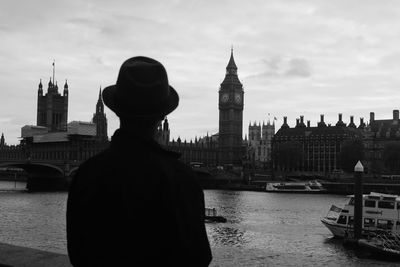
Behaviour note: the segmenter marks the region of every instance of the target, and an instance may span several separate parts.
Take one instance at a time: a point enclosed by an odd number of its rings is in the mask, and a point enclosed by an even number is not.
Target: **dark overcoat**
[[[109,148],[81,164],[70,186],[67,205],[67,230],[68,252],[71,263],[75,266],[208,266],[211,260],[211,252],[204,224],[204,195],[192,170],[178,160],[179,154],[165,150],[152,139],[141,136],[136,136],[119,129],[114,134]]]

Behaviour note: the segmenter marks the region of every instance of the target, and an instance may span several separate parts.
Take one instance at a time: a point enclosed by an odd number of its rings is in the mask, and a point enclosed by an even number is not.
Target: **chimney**
[[[360,118],[360,124],[358,128],[360,129],[364,129],[365,127],[364,118]]]
[[[349,127],[356,128],[356,125],[354,123],[354,116],[350,116],[350,122],[348,126]]]
[[[397,120],[395,121],[399,120],[399,110],[393,110],[393,120]]]
[[[299,125],[299,119],[297,117],[296,122],[296,127],[300,126]]]
[[[322,113],[320,116],[320,122],[318,123],[318,127],[325,127],[326,125],[324,121],[324,116]]]
[[[375,120],[375,116],[374,112],[370,112],[370,123],[371,123]]]
[[[307,126],[309,129],[310,125],[310,120],[307,120]]]
[[[281,128],[285,129],[290,128],[288,124],[287,123],[287,118],[285,115],[283,118],[283,123],[281,127]]]
[[[347,124],[343,123],[342,118],[342,113],[339,113],[338,116],[338,123],[337,121],[336,126],[347,126],[345,125]]]

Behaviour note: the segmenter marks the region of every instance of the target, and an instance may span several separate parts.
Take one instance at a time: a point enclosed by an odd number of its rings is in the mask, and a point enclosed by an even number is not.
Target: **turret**
[[[64,89],[63,94],[64,96],[68,96],[68,87],[67,80],[65,80]],[[101,88],[100,89],[101,91]]]
[[[375,115],[374,112],[370,112],[370,123],[369,124],[373,123],[375,119]]]
[[[50,77],[48,85],[48,93],[52,93],[54,90],[54,85],[52,81],[51,77]]]
[[[399,119],[399,110],[393,110],[393,119],[394,121],[398,121]]]
[[[302,128],[306,127],[305,123],[304,122],[304,117],[302,114],[300,117],[299,127]]]
[[[43,96],[43,88],[42,81],[40,78],[40,82],[38,86],[38,94],[39,96]]]
[[[0,140],[0,147],[1,147],[5,146],[5,142],[4,133],[2,133]]]
[[[97,132],[97,138],[100,140],[106,140],[108,139],[107,128],[107,120],[106,115],[104,112],[104,105],[102,99],[101,90],[101,86],[99,90],[98,100],[96,104],[96,111],[93,116],[92,122],[96,124]],[[65,87],[64,85],[64,92],[67,87],[68,89],[68,87],[67,83]],[[158,129],[162,128],[161,127],[161,124],[160,122]]]
[[[169,125],[168,120],[169,119],[165,118],[163,126],[163,130],[165,131],[169,131]]]
[[[102,99],[101,92],[101,88],[100,86],[98,100],[96,106],[96,113],[100,114],[104,114],[104,105]],[[68,89],[68,84],[67,87]]]

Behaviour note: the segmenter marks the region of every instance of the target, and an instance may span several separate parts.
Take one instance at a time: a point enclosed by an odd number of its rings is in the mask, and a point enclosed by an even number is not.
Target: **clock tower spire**
[[[233,49],[231,49],[231,54],[226,70],[225,78],[221,84],[219,92],[219,158],[221,164],[229,164],[240,165],[242,157],[242,142],[243,114],[243,109],[244,105],[243,98],[244,95],[243,86],[238,77],[237,72],[237,68],[233,54]]]

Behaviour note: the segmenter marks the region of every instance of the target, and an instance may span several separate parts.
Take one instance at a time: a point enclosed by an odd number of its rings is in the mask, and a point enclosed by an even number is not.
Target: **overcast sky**
[[[188,139],[218,132],[218,89],[224,77],[232,45],[240,79],[245,89],[244,130],[246,135],[249,121],[268,121],[268,115],[279,118],[275,123],[280,127],[283,116],[288,116],[289,125],[294,125],[297,117],[303,115],[315,126],[321,114],[325,114],[325,122],[336,124],[338,113],[343,113],[344,121],[348,123],[350,115],[354,115],[357,125],[361,116],[369,120],[369,112],[374,111],[377,119],[391,118],[393,109],[400,109],[400,1],[344,0],[285,1],[281,0],[244,1],[240,0],[200,0],[136,1],[40,0],[34,1],[0,0],[0,132],[4,132],[7,143],[17,144],[22,125],[35,125],[36,119],[38,82],[41,78],[46,89],[52,70],[52,61],[56,61],[56,79],[60,88],[68,78],[69,90],[69,120],[90,121],[94,113],[99,88],[115,83],[120,65],[127,58],[139,55],[153,57],[164,64],[168,72],[170,82],[180,94],[180,106],[169,117],[172,138]],[[118,126],[118,118],[106,108],[110,136]]]

